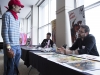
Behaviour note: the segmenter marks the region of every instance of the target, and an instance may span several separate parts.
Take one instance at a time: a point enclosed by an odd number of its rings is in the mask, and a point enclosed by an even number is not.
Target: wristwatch
[[[10,44],[9,46],[8,44],[7,49],[10,50],[11,48]]]

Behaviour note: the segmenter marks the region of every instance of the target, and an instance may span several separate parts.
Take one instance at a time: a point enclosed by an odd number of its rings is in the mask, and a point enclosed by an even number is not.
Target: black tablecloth
[[[29,52],[34,50],[29,49],[27,49],[27,46],[24,45],[21,45],[22,55],[21,55],[21,59],[24,61],[24,65],[26,65],[28,67],[31,65],[29,64]],[[36,45],[32,45],[32,46],[36,46]],[[23,47],[25,48],[23,49]],[[34,51],[35,51],[35,50]]]
[[[0,42],[0,49],[3,49],[3,42]]]
[[[41,74],[46,75],[90,75],[92,74],[88,74],[84,72],[80,72],[75,70],[61,65],[54,62],[50,61],[45,58],[42,57],[35,54],[33,53],[35,52],[31,51],[29,53],[29,64],[36,68]]]
[[[21,58],[24,62],[24,63],[28,68],[29,66],[29,61],[28,63],[29,59],[29,50],[26,50],[22,49],[22,53]]]

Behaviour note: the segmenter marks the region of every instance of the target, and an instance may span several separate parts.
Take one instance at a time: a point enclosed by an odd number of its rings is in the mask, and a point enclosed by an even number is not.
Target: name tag
[[[82,46],[82,49],[85,49],[85,46]]]

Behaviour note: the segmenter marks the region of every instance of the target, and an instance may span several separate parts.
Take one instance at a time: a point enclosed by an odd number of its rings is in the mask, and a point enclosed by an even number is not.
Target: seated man
[[[42,41],[41,46],[41,47],[45,48],[44,47],[46,48],[53,47],[53,41],[49,38],[51,37],[51,33],[47,33],[47,38]]]
[[[77,38],[73,45],[71,45],[73,46],[68,49],[66,49],[62,47],[63,48],[58,48],[58,50],[57,51],[64,54],[88,54],[92,55],[99,56],[99,54],[97,50],[95,37],[93,35],[89,34],[90,30],[88,26],[86,25],[81,25],[78,33],[79,37],[80,38]]]

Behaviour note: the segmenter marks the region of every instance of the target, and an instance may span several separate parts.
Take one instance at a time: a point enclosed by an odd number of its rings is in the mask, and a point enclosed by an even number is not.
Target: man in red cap
[[[20,29],[19,23],[20,25],[19,20],[17,14],[18,13],[20,13],[21,8],[25,7],[23,6],[19,0],[10,0],[8,4],[8,10],[3,14],[2,19],[2,29],[1,34],[3,39],[4,45],[3,47],[4,51],[4,75],[18,75],[18,66],[21,55],[21,51],[19,39],[20,37],[19,29]]]

